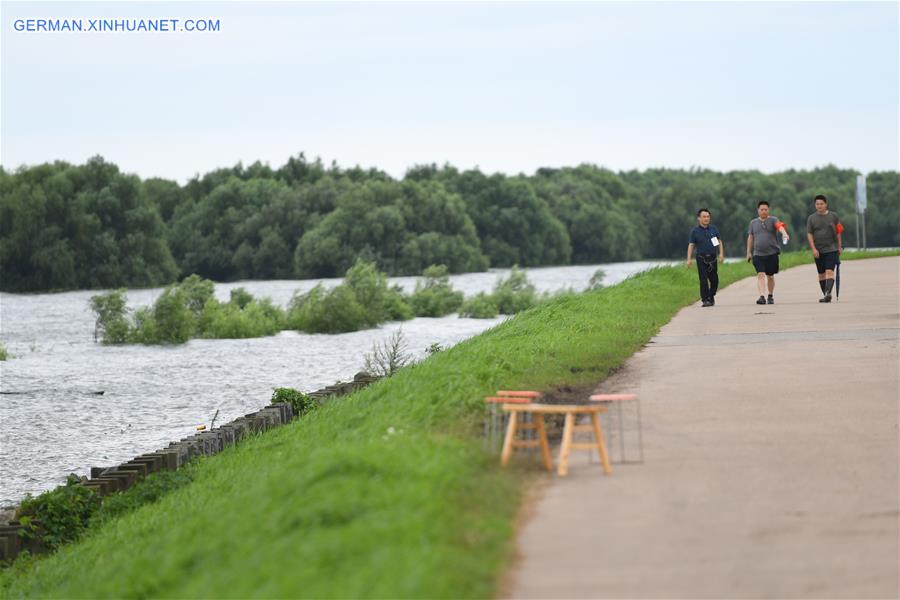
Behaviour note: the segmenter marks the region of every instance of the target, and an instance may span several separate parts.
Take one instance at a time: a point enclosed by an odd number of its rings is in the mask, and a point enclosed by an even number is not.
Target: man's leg
[[[817,267],[819,285],[823,295],[827,294],[826,293],[826,283],[825,285],[826,273],[825,260],[823,254],[820,253],[820,257],[815,259],[816,269]]]
[[[765,278],[767,269],[766,264],[766,257],[760,256],[752,256],[752,262],[757,274],[757,287],[759,296],[755,303],[760,304],[765,304],[766,302],[765,294],[766,286],[766,282]]]
[[[765,292],[766,288],[766,275],[764,271],[759,271],[757,274],[757,285],[759,296],[757,300],[756,299],[756,304],[766,304]]]
[[[778,253],[770,257],[765,271],[767,276],[767,283],[768,293],[767,304],[774,304],[774,298],[773,296],[775,284],[775,280],[774,276],[779,272],[779,258]]]
[[[831,301],[831,294],[834,284],[834,270],[837,260],[837,252],[831,252],[822,255],[822,264],[820,268],[823,271],[824,281],[822,280],[824,296],[820,301],[826,303]]]
[[[827,269],[824,274],[824,291],[826,296],[830,296],[834,285],[834,270],[830,269]]]
[[[701,300],[705,302],[708,301],[709,295],[709,287],[707,275],[707,267],[702,258],[698,256],[696,262],[698,273],[700,288],[700,292]]]
[[[715,258],[711,264],[711,269],[709,273],[710,287],[709,296],[709,300],[714,303],[714,298],[717,292],[719,281],[717,270],[718,261]]]

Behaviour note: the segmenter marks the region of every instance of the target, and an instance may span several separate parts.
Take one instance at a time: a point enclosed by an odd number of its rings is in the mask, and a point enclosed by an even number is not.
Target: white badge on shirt
[[[717,237],[715,236],[714,236],[710,238],[713,247],[718,247],[720,243]]]

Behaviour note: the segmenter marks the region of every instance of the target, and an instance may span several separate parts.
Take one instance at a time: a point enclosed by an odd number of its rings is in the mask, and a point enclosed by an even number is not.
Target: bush
[[[197,317],[201,314],[206,304],[210,299],[214,299],[214,283],[210,280],[202,278],[195,274],[193,274],[188,277],[184,278],[179,285],[184,294],[185,301],[188,309]]]
[[[96,315],[94,338],[96,342],[99,338],[104,344],[119,344],[127,342],[130,332],[130,328],[127,316],[127,298],[125,289],[120,289],[93,296],[89,300],[90,307]]]
[[[385,318],[389,321],[404,321],[412,319],[415,315],[413,308],[411,307],[400,286],[396,285],[388,290],[385,300]]]
[[[312,322],[316,321],[321,310],[327,292],[320,282],[308,292],[304,294],[298,294],[296,290],[288,305],[287,318],[287,326],[291,329],[302,331],[309,331],[309,327]]]
[[[448,268],[444,265],[432,265],[423,271],[424,281],[417,281],[414,292],[410,298],[410,303],[416,316],[425,317],[440,317],[457,311],[463,303],[463,292],[454,291],[449,282]]]
[[[461,307],[459,313],[459,317],[480,318],[495,318],[498,314],[498,309],[496,301],[493,295],[486,294],[485,292],[479,292],[478,294],[466,300]]]
[[[288,320],[289,327],[311,333],[336,333],[354,331],[368,327],[368,319],[365,310],[348,287],[341,285],[327,291],[319,284],[306,294],[294,297],[291,302]]]
[[[284,311],[273,305],[270,299],[256,300],[249,294],[239,296],[237,303],[232,292],[232,301],[223,305],[214,299],[207,301],[200,319],[200,326],[203,337],[218,339],[230,338],[231,339],[248,338],[273,335],[281,330],[285,323]]]
[[[396,331],[389,339],[379,344],[373,344],[371,352],[365,355],[365,362],[363,370],[370,375],[378,377],[389,377],[412,362],[412,357],[408,352],[408,343],[401,329]]]
[[[177,286],[170,286],[165,289],[163,293],[156,301],[153,308],[153,319],[156,325],[157,341],[165,343],[183,343],[190,339],[196,330],[196,322],[192,313],[187,307],[187,298],[183,290]]]
[[[262,332],[261,335],[273,335],[284,329],[285,321],[285,311],[274,304],[270,298],[256,299],[246,310],[248,317],[254,320],[257,324],[258,330]]]
[[[244,308],[254,300],[254,297],[243,287],[234,288],[230,293],[230,299],[229,303],[235,305],[240,309]]]
[[[316,401],[309,395],[292,388],[275,388],[271,399],[271,403],[289,403],[292,407],[295,418],[305,414],[317,407]]]
[[[126,491],[110,495],[103,499],[92,489],[78,485],[80,480],[73,475],[68,477],[66,485],[43,493],[36,497],[27,496],[17,509],[15,519],[24,527],[25,537],[35,540],[39,550],[54,551],[63,545],[78,540],[87,530],[96,528],[120,515],[157,500],[166,494],[191,482],[194,478],[192,464],[175,471],[165,471],[150,475]]]
[[[249,338],[275,334],[285,328],[285,312],[267,299],[257,300],[243,288],[232,290],[230,302],[222,304],[214,296],[214,282],[191,275],[180,283],[166,288],[152,306],[137,309],[128,322],[125,291],[119,290],[92,297],[89,303],[97,316],[94,336],[101,335],[103,343],[140,343],[144,344],[181,343],[198,336],[209,338]]]
[[[133,317],[133,324],[127,341],[131,343],[152,344],[159,343],[159,334],[154,317],[153,311],[151,307],[141,307],[134,312]]]
[[[537,302],[537,296],[534,285],[528,281],[526,274],[514,265],[509,276],[506,280],[500,279],[495,286],[493,295],[499,312],[508,315],[518,313],[534,306]]]
[[[387,320],[385,305],[388,292],[387,275],[379,271],[374,262],[366,262],[359,260],[346,272],[343,283],[352,291],[357,301],[365,311],[369,327],[373,327]]]
[[[6,348],[1,342],[0,345],[0,361],[6,361],[8,357],[8,353]]]
[[[327,291],[319,284],[307,293],[293,298],[288,311],[287,324],[291,328],[312,333],[335,333],[355,331],[376,326],[388,320],[405,320],[412,317],[412,311],[406,303],[399,288],[388,288],[386,275],[378,271],[373,263],[359,261],[348,270],[343,283]]]
[[[91,516],[100,505],[100,497],[91,489],[78,485],[79,478],[70,475],[66,485],[43,493],[33,498],[29,496],[21,503],[16,512],[16,519],[25,527],[26,535],[36,537],[50,550],[54,550],[63,544],[76,540],[87,527]]]
[[[589,281],[588,285],[585,291],[592,291],[604,288],[603,283],[602,283],[605,276],[605,271],[602,269],[597,269],[591,277]]]

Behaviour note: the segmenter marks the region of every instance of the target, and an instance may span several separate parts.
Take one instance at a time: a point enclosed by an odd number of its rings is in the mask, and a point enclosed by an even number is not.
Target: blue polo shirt
[[[700,226],[695,226],[691,231],[689,239],[689,243],[694,244],[697,255],[704,254],[710,254],[714,255],[718,254],[718,248],[714,246],[711,241],[712,237],[717,237],[720,244],[722,239],[718,230],[714,225],[710,224],[706,229]]]

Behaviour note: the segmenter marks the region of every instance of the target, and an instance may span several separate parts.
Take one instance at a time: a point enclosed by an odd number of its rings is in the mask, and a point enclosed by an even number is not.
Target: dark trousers
[[[712,300],[716,294],[719,282],[717,270],[717,260],[716,255],[702,255],[698,254],[696,261],[698,271],[700,286],[700,294],[702,300]]]

